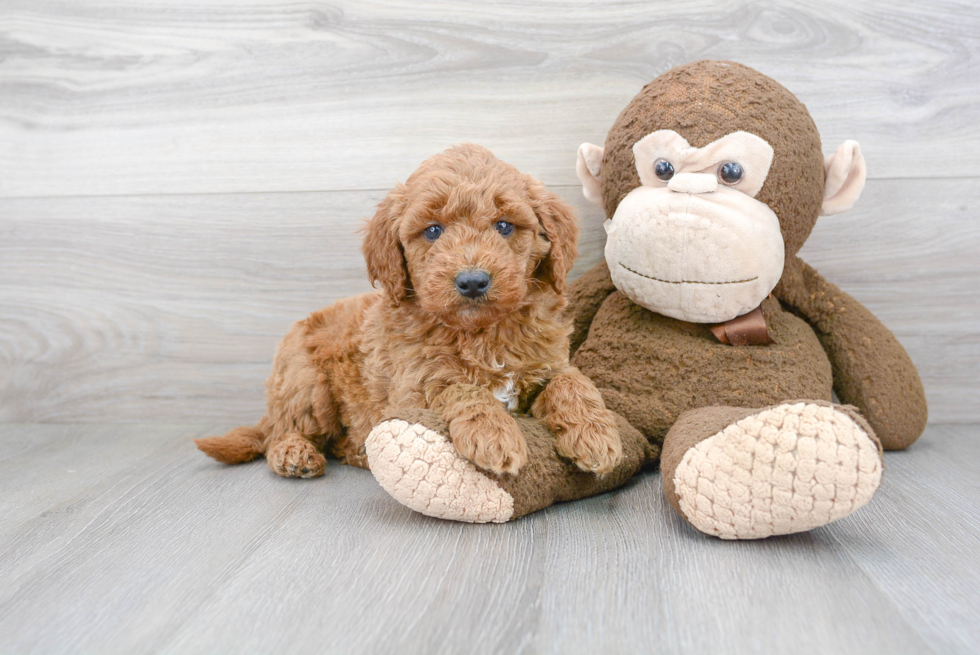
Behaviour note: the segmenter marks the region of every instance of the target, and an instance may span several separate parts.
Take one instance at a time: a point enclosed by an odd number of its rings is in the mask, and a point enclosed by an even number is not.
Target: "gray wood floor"
[[[636,652],[967,653],[980,651],[980,568],[980,426],[932,426],[911,451],[887,454],[884,486],[869,506],[835,524],[804,534],[755,542],[724,542],[697,534],[673,514],[661,495],[659,474],[643,474],[621,491],[543,511],[507,525],[473,525],[444,522],[412,513],[386,495],[366,470],[330,465],[326,477],[310,481],[279,479],[262,463],[227,468],[201,457],[189,440],[227,426],[6,425],[0,431],[7,449],[0,457],[0,651],[25,653],[244,652],[295,653],[632,653]]]
[[[688,2],[324,0],[0,0],[0,653],[222,652],[577,653],[689,652],[980,653],[980,42],[980,10],[974,0],[780,2],[743,0]],[[727,544],[692,532],[664,504],[658,474],[642,475],[622,491],[548,510],[505,526],[470,526],[431,520],[396,506],[367,472],[333,465],[316,481],[282,481],[260,464],[225,469],[199,455],[189,439],[257,420],[275,343],[295,319],[367,286],[355,230],[386,192],[429,155],[455,142],[476,141],[552,187],[578,208],[584,231],[575,277],[602,256],[602,215],[584,202],[574,176],[574,154],[581,141],[601,142],[619,111],[645,83],[676,64],[703,58],[738,60],[776,78],[806,102],[829,152],[848,137],[859,141],[868,162],[869,182],[854,212],[821,219],[802,253],[805,259],[873,310],[905,345],[925,380],[932,424],[909,452],[887,454],[884,486],[869,507],[838,523],[800,536]]]

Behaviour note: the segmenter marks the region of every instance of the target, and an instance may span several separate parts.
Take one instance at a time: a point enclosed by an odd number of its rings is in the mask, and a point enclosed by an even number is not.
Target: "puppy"
[[[272,470],[281,476],[310,478],[324,474],[326,453],[352,465],[368,468],[363,444],[374,425],[400,408],[427,408],[440,413],[449,427],[449,437],[461,456],[494,473],[516,473],[527,460],[527,446],[513,414],[530,412],[554,431],[558,452],[585,470],[605,474],[622,458],[622,449],[614,421],[594,384],[568,363],[570,323],[562,315],[566,277],[577,253],[578,227],[572,209],[536,180],[495,158],[486,148],[461,144],[431,158],[384,199],[366,226],[363,250],[369,275],[380,290],[340,301],[295,324],[280,345],[267,384],[267,413],[255,427],[238,427],[225,435],[195,441],[201,450],[223,463],[240,463],[264,454]]]

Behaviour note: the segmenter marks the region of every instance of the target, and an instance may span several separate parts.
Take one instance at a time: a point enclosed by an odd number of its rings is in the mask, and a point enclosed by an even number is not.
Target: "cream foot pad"
[[[673,481],[680,508],[691,523],[700,531],[726,539],[751,539],[810,530],[846,516],[867,503],[880,485],[883,466],[877,445],[849,415],[832,407],[808,403],[775,406],[742,419],[687,450],[675,471]]]
[[[445,436],[421,424],[396,419],[382,422],[373,429],[365,442],[370,469],[381,486],[396,500],[413,510],[433,517],[468,522],[506,522],[514,514],[514,499],[492,479],[478,470],[472,463],[461,457]]]

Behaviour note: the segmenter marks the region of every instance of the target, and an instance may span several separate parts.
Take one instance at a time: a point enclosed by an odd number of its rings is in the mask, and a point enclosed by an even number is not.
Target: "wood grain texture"
[[[884,484],[870,505],[853,516],[810,533],[755,542],[724,542],[698,534],[674,515],[662,496],[658,474],[644,474],[620,491],[552,508],[505,525],[470,525],[438,521],[408,511],[385,494],[366,471],[330,464],[326,476],[309,482],[276,478],[262,462],[238,467],[219,466],[195,450],[189,439],[211,431],[207,426],[24,426],[0,425],[0,442],[20,444],[20,453],[0,460],[0,481],[36,491],[26,519],[0,524],[0,631],[10,652],[317,652],[484,653],[633,652],[954,653],[980,650],[977,547],[980,540],[979,426],[935,426],[907,453],[887,453]],[[21,503],[0,493],[0,513]],[[30,466],[31,454],[41,463],[56,458],[50,467]],[[141,458],[131,448],[138,441],[146,450]],[[72,476],[62,469],[74,457]]]
[[[873,179],[980,175],[980,15],[972,1],[915,3],[830,1],[811,4],[755,2],[481,2],[345,1],[288,3],[263,0],[176,2],[121,0],[6,0],[0,10],[0,196],[28,196],[385,189],[409,174],[419,160],[455,142],[476,141],[551,185],[574,184],[574,152],[581,141],[602,142],[615,116],[644,84],[674,65],[701,58],[734,59],[762,70],[800,96],[816,119],[828,152],[849,137],[862,142]]]
[[[916,630],[937,652],[960,653],[976,652],[980,646],[980,624],[977,620],[976,589],[980,588],[980,567],[977,553],[980,548],[980,440],[977,427],[937,426],[929,429],[927,437],[909,451],[886,456],[887,493],[869,505],[868,511],[854,514],[854,530],[847,533],[834,531],[830,536],[887,595],[901,600],[896,605],[901,616],[916,626]],[[908,569],[904,574],[895,566],[904,562]],[[927,577],[916,580],[924,572]]]
[[[262,388],[276,344],[293,322],[336,300],[369,289],[357,231],[384,192],[323,193],[20,200],[0,201],[0,392],[0,421],[144,420],[153,415],[162,420],[217,418],[221,420],[253,420],[265,409]],[[600,221],[590,222],[580,243],[596,258],[603,235]],[[577,189],[566,189],[570,201],[585,204]],[[574,272],[589,262],[583,258]]]
[[[25,199],[0,199],[0,421],[255,421],[264,409],[263,386],[276,344],[292,323],[329,302],[369,289],[356,231],[384,192],[332,192],[328,193]],[[871,181],[854,213],[821,219],[802,255],[826,276],[862,301],[897,334],[923,375],[934,422],[980,421],[980,303],[976,286],[980,273],[980,180]],[[561,187],[556,190],[577,208],[583,222],[582,254],[571,275],[576,276],[601,259],[604,240],[601,213],[586,203],[578,187]]]

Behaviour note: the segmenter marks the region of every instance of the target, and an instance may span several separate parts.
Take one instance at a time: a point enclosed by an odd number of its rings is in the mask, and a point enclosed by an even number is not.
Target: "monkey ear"
[[[366,263],[369,280],[373,286],[379,285],[389,299],[391,303],[397,305],[405,298],[408,288],[408,272],[403,250],[398,238],[398,223],[404,208],[405,187],[398,184],[379,205],[375,214],[363,229],[364,235],[362,250]]]
[[[864,186],[866,178],[866,164],[858,143],[852,140],[847,140],[837,149],[835,153],[825,158],[825,187],[824,198],[821,210],[821,215],[831,215],[841,213],[851,209],[859,197]]]
[[[576,169],[577,174],[583,186],[583,195],[591,202],[597,206],[602,207],[602,199],[600,177],[601,165],[604,153],[604,148],[590,143],[583,143],[578,150]]]
[[[539,182],[532,186],[532,198],[531,203],[545,236],[552,246],[545,259],[538,264],[535,275],[554,289],[556,293],[563,294],[566,287],[567,277],[578,254],[577,245],[579,234],[578,221],[572,208],[555,194],[545,189]]]

